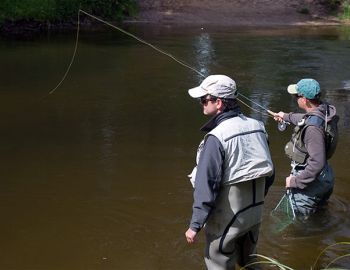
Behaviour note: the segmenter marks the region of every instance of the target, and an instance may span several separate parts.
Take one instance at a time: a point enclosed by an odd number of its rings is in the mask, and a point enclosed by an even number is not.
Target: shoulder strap
[[[303,140],[305,133],[307,127],[310,126],[314,126],[322,128],[324,128],[325,122],[325,121],[321,116],[315,115],[310,115],[305,118],[304,125],[302,125],[300,126],[301,130],[300,133],[300,137],[303,143]]]
[[[307,126],[311,126],[324,127],[325,121],[322,117],[316,115],[313,115],[309,116],[306,120],[306,124]]]

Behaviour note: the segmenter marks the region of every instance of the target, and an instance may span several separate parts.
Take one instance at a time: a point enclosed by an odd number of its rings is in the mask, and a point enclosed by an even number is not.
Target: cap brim
[[[199,98],[204,96],[208,94],[206,91],[199,86],[188,90],[189,95],[193,98]]]
[[[297,85],[295,84],[291,84],[293,85],[289,85],[287,89],[288,93],[293,95],[298,94],[297,89]]]

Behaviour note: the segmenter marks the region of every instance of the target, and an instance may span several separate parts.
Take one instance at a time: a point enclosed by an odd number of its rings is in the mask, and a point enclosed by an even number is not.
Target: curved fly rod
[[[60,81],[48,94],[49,95],[55,92],[57,89],[63,82],[66,78],[70,70],[75,58],[77,51],[79,38],[80,26],[80,12],[94,19],[115,29],[123,33],[128,36],[133,38],[142,43],[150,47],[160,53],[167,56],[179,64],[193,71],[205,79],[206,76],[188,64],[181,60],[180,60],[169,53],[159,48],[132,34],[121,28],[114,25],[91,14],[79,8],[78,13],[77,29],[75,45],[73,55],[65,73]],[[236,99],[246,106],[251,109],[262,114],[267,116],[274,117],[275,113],[269,110],[265,107],[256,102],[242,94],[240,93],[237,94],[247,100],[259,107],[262,111],[252,107],[238,98]],[[285,126],[285,122],[281,123]],[[280,125],[279,128],[281,131]]]

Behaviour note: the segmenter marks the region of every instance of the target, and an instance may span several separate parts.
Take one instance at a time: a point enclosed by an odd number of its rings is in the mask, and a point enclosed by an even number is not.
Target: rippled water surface
[[[148,47],[122,34],[106,28],[100,32],[81,33],[76,58],[65,81],[53,94],[47,95],[57,84],[65,73],[74,49],[75,32],[30,40],[0,40],[0,94],[1,152],[0,211],[2,215],[0,226],[0,269],[203,269],[204,234],[200,234],[197,245],[189,246],[185,243],[184,235],[191,214],[192,188],[186,176],[194,166],[196,149],[202,135],[198,129],[206,121],[197,102],[189,98],[186,91],[200,82],[200,76]],[[128,30],[186,62],[205,75],[223,73],[234,78],[241,93],[263,106],[275,111],[291,111],[296,109],[295,101],[286,92],[286,86],[304,77],[313,77],[321,83],[325,99],[336,105],[341,119],[339,125],[341,136],[336,154],[330,162],[336,174],[335,190],[326,210],[311,220],[297,223],[278,233],[270,213],[284,193],[284,178],[289,174],[289,163],[283,152],[284,145],[290,136],[291,129],[281,133],[273,120],[254,110],[260,108],[247,101],[253,109],[243,106],[245,113],[265,122],[270,137],[271,151],[276,167],[276,182],[267,196],[258,252],[296,269],[309,269],[321,251],[329,245],[350,240],[350,180],[349,152],[350,148],[349,104],[350,98],[350,32],[348,27],[229,28],[213,29],[136,26],[128,26]],[[336,257],[349,252],[331,248],[321,256],[320,263],[323,268]],[[350,266],[350,261],[342,258],[336,266]]]

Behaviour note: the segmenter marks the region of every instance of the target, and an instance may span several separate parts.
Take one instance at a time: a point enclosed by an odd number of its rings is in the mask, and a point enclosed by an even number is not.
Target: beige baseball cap
[[[229,77],[225,75],[210,75],[202,81],[202,83],[197,87],[188,90],[189,95],[194,98],[199,98],[208,95],[226,99],[234,99],[238,97],[238,93],[235,81]]]

